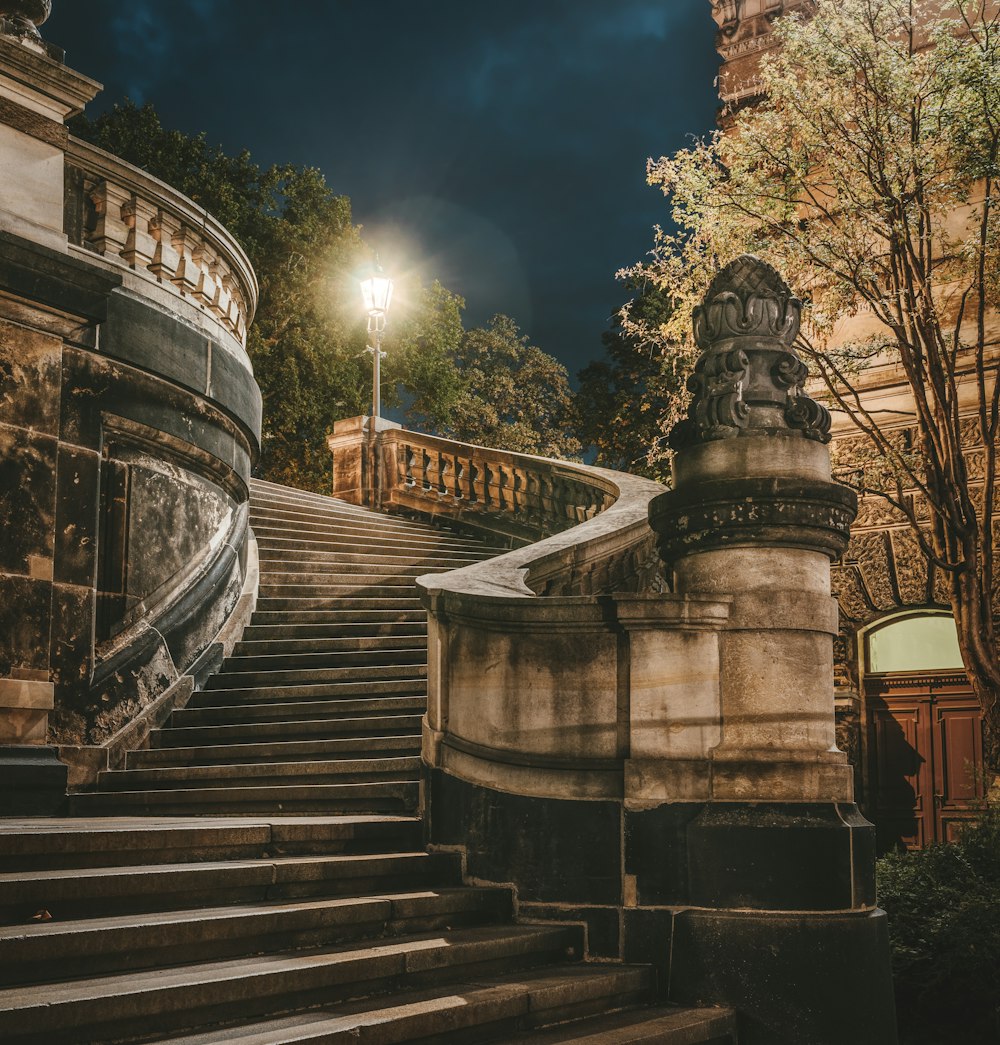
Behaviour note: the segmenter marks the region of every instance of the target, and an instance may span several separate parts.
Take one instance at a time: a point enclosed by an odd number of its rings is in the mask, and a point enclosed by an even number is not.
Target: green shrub
[[[1000,808],[992,807],[966,829],[957,843],[933,845],[921,851],[888,854],[876,863],[879,904],[887,911],[898,1013],[904,1033],[918,1027],[921,1035],[907,1040],[933,1042],[994,1043],[1000,1039],[1000,815]]]

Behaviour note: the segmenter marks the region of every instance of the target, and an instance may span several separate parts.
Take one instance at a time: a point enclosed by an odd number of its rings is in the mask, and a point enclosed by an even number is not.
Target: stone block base
[[[58,759],[55,748],[45,746],[0,746],[0,816],[51,816],[61,813],[66,802],[67,781],[67,767]]]
[[[852,803],[679,801],[635,809],[620,800],[573,800],[514,794],[465,781],[442,769],[425,769],[430,842],[464,849],[469,880],[515,886],[521,918],[586,925],[588,955],[654,965],[661,998],[683,1004],[722,1004],[739,1013],[741,1045],[891,1045],[897,1041],[885,915],[874,907],[874,830]]]
[[[886,919],[883,911],[791,915],[756,911],[719,911],[689,910],[676,912],[671,921],[668,999],[681,1004],[726,1004],[739,1012],[739,1042],[744,1045],[895,1045],[897,1036]],[[633,938],[643,919],[641,910],[634,913]]]

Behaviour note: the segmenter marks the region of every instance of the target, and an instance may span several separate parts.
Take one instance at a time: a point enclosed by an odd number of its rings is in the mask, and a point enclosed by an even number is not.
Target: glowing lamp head
[[[374,273],[368,278],[360,282],[367,314],[372,317],[383,316],[388,312],[393,290],[393,281],[384,275],[380,267],[376,267]]]

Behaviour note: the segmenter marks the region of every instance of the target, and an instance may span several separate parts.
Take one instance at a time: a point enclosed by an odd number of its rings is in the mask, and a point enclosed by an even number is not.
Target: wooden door
[[[879,853],[895,848],[918,849],[935,841],[953,841],[962,823],[975,815],[975,809],[983,794],[982,727],[980,709],[963,675],[939,674],[870,676],[867,681],[869,781],[866,808],[876,825]]]

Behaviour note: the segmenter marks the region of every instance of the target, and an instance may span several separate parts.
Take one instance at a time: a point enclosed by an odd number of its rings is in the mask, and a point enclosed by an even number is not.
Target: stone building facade
[[[880,827],[880,846],[918,847],[951,837],[982,795],[982,738],[979,708],[961,663],[944,577],[924,556],[906,518],[878,497],[862,497],[848,550],[834,567],[834,586],[839,598],[841,626],[836,645],[835,671],[838,715],[838,743],[853,759],[861,805]],[[762,97],[758,74],[760,59],[775,47],[774,20],[791,13],[809,13],[812,0],[710,0],[717,28],[716,45],[722,60],[719,78],[722,123]],[[914,407],[902,367],[887,357],[860,376],[856,384],[866,406],[881,429],[903,443],[912,440]],[[966,374],[964,440],[974,496],[981,494],[985,464],[977,433],[972,372]],[[833,413],[834,458],[848,471],[853,457],[871,445],[844,416]],[[883,330],[872,315],[863,310],[839,323],[832,340],[841,343],[866,338]],[[988,318],[987,357],[1000,361],[1000,317],[994,308]],[[995,612],[1000,612],[1000,600],[994,591]]]

